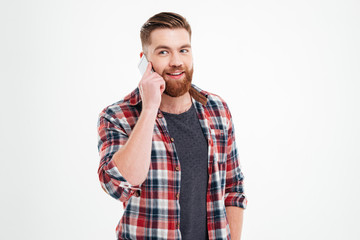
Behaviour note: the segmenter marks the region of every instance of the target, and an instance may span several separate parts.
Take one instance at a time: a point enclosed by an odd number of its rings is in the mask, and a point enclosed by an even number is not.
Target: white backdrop
[[[360,85],[360,2],[356,0],[248,1],[173,1],[67,0],[59,1],[39,0],[27,1],[13,0],[0,2],[1,156],[1,224],[0,239],[32,239],[36,240],[83,239],[115,239],[115,228],[122,214],[122,204],[104,193],[100,186],[97,175],[99,159],[97,149],[97,133],[96,126],[98,114],[105,106],[119,100],[136,87],[140,77],[137,66],[141,49],[139,34],[140,27],[151,16],[162,11],[178,12],[187,18],[193,28],[194,83],[206,90],[219,94],[228,102],[233,115],[242,168],[244,175],[249,204],[245,214],[243,233],[243,240],[360,239],[359,217],[360,187],[359,167],[360,153],[360,99],[359,95]]]

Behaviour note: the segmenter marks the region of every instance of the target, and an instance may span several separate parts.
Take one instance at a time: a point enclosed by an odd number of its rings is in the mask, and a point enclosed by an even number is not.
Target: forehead
[[[170,47],[170,48],[174,48],[188,44],[190,45],[190,36],[186,29],[182,28],[177,28],[179,29],[156,29],[150,33],[150,43],[149,47],[151,48],[155,48],[160,45],[164,45]]]

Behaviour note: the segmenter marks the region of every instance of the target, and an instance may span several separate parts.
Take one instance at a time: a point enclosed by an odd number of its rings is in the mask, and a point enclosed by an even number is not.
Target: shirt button
[[[174,138],[170,138],[171,142],[174,142]]]
[[[162,116],[162,114],[160,113],[156,116],[159,118],[163,117]]]
[[[176,194],[176,198],[179,199],[179,194],[180,193]]]
[[[135,192],[135,196],[138,197],[140,196],[140,191],[138,190]]]
[[[176,166],[175,170],[176,168],[176,171],[179,171],[180,167],[179,169],[179,166]]]
[[[181,227],[180,226],[180,223],[177,223],[177,228]]]

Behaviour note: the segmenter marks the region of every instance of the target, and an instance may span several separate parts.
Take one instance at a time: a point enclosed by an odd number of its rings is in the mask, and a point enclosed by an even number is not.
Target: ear
[[[140,59],[142,57],[144,53],[142,51],[140,54]]]

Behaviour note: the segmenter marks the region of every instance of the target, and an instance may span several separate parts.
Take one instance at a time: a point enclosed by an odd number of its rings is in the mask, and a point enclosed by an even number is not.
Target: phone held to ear
[[[146,58],[145,54],[142,54],[141,60],[140,61],[138,65],[138,67],[140,71],[140,72],[142,76],[145,72],[147,68],[148,62],[147,58]],[[151,72],[154,72],[152,68]]]

